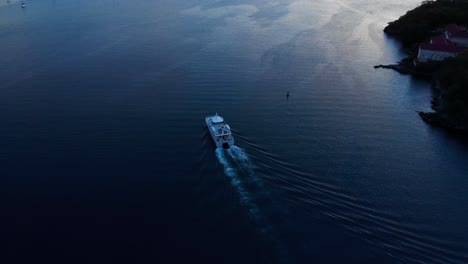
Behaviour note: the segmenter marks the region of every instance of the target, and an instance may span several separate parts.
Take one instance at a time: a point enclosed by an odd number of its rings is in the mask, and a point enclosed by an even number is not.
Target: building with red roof
[[[430,42],[422,43],[420,44],[417,59],[418,57],[418,61],[423,62],[431,60],[436,61],[441,61],[449,57],[454,57],[467,49],[468,45],[468,32],[459,28],[456,24],[451,24],[446,26],[446,31],[445,29],[444,35],[436,36],[431,38]]]
[[[445,37],[452,42],[459,46],[466,47],[468,47],[468,32],[466,29],[462,29],[458,26],[455,24],[450,24],[446,26]]]

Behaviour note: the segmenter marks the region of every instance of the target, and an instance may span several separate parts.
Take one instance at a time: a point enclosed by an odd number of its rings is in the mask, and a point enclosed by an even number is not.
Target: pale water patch
[[[303,30],[314,29],[321,27],[329,21],[332,17],[336,13],[339,6],[337,3],[331,3],[328,1],[295,1],[290,4],[287,8],[289,12],[287,16],[283,17],[279,22],[287,25],[292,28]]]
[[[323,25],[327,24],[338,11],[340,4],[331,4],[327,1],[295,1],[290,3],[266,3],[254,5],[231,5],[211,7],[200,5],[182,11],[181,14],[187,16],[191,16],[199,19],[217,21],[221,19],[222,23],[216,22],[216,26],[211,30],[209,41],[209,46],[205,47],[207,51],[222,51],[223,53],[236,54],[254,62],[259,60],[263,54],[275,47],[289,42],[302,32],[320,29]]]
[[[19,7],[20,7],[20,2],[22,1],[18,0],[10,0],[10,2],[8,2],[5,0],[4,1],[0,1],[0,7],[11,5],[15,5]]]
[[[231,16],[240,16],[238,15],[248,16],[254,14],[259,10],[253,5],[233,5],[221,7],[210,8],[206,8],[206,9],[199,5],[182,11],[181,13],[187,15],[193,15],[206,18],[219,18]]]

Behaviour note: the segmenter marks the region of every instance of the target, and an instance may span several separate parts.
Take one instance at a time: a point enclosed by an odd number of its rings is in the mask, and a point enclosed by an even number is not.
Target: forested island
[[[468,132],[468,49],[455,57],[447,58],[441,61],[430,61],[419,63],[415,66],[411,63],[416,57],[420,43],[428,41],[431,37],[442,33],[445,26],[449,24],[456,24],[465,27],[468,25],[468,0],[435,0],[431,1],[425,1],[419,6],[403,15],[397,20],[389,23],[384,32],[401,40],[404,48],[409,53],[409,57],[403,61],[403,68],[412,67],[409,73],[416,75],[424,75],[430,78],[439,94],[433,99],[432,108],[436,111],[429,113],[423,112],[419,113],[424,120],[434,125],[441,126],[446,128]]]

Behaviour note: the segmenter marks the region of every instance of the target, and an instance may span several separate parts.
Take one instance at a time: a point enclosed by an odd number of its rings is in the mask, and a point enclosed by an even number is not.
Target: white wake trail
[[[216,155],[221,165],[223,165],[225,174],[231,178],[231,183],[236,189],[239,194],[241,204],[247,208],[250,216],[254,223],[257,231],[270,241],[271,241],[276,249],[276,253],[281,260],[280,263],[289,263],[287,255],[283,250],[284,248],[274,233],[271,225],[268,220],[268,216],[263,215],[258,205],[258,201],[262,200],[268,192],[264,188],[263,182],[261,180],[255,173],[254,166],[246,152],[243,149],[236,146],[232,146],[227,150],[220,148],[216,148]]]
[[[239,176],[239,165],[233,157],[230,152],[225,150],[221,148],[216,148],[216,155],[221,165],[223,165],[225,174],[231,178],[231,182],[238,191],[240,195],[241,202],[250,209],[249,211],[253,212],[259,211],[255,208],[258,207],[253,202],[248,192],[245,188]]]
[[[250,215],[257,224],[261,232],[266,233],[269,229],[264,222],[257,204],[256,203],[253,196],[249,192],[246,187],[249,182],[253,182],[254,172],[253,167],[246,152],[242,149],[236,146],[232,146],[227,150],[220,148],[216,148],[216,155],[221,165],[223,165],[225,174],[231,178],[231,184],[235,187],[239,194],[241,203],[248,209]]]

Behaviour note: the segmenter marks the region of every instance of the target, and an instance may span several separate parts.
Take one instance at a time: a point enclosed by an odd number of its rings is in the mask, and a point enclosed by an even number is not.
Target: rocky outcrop
[[[468,132],[468,127],[464,124],[462,122],[458,122],[451,120],[445,116],[437,112],[418,112],[421,118],[426,122],[434,126],[460,132]]]
[[[402,74],[412,74],[413,72],[412,67],[405,65],[398,63],[400,64],[396,64],[382,65],[384,64],[376,65],[375,64],[374,69],[380,69],[378,68],[387,69],[391,69],[396,71]]]

